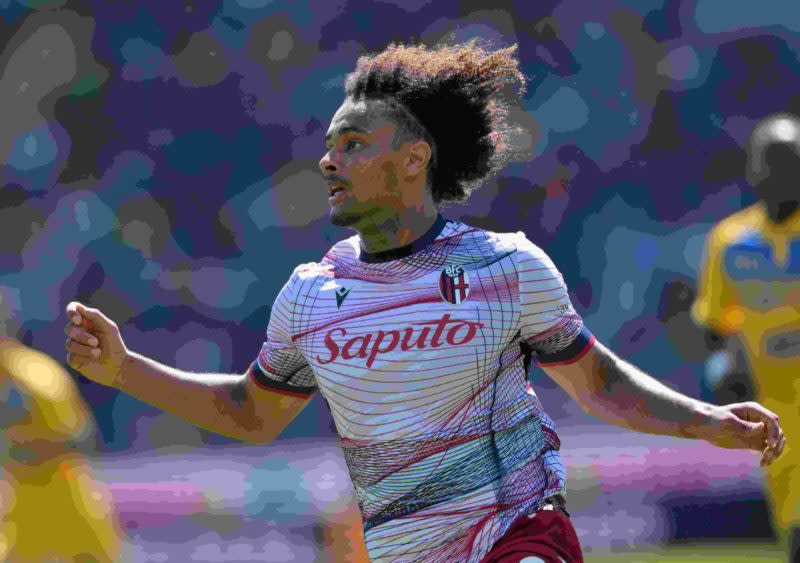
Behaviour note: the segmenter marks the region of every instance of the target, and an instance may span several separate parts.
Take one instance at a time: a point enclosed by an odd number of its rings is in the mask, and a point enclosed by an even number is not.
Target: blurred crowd
[[[515,139],[519,157],[464,205],[447,207],[443,215],[497,231],[522,231],[552,257],[565,277],[575,307],[595,334],[624,357],[683,392],[710,400],[752,396],[758,389],[745,377],[720,383],[728,372],[747,373],[760,358],[751,341],[730,338],[733,315],[713,317],[709,303],[724,303],[723,288],[709,281],[709,232],[718,222],[758,202],[757,179],[745,166],[750,133],[764,117],[780,112],[800,114],[800,45],[797,7],[789,0],[764,4],[702,0],[615,0],[593,5],[558,0],[443,3],[430,0],[330,1],[326,0],[129,3],[0,1],[0,226],[0,332],[60,360],[63,355],[63,305],[72,298],[96,306],[125,326],[128,345],[183,369],[244,371],[260,349],[272,300],[296,264],[319,259],[332,242],[351,234],[329,224],[325,185],[317,170],[328,119],[341,102],[344,77],[360,54],[381,49],[391,41],[434,43],[480,37],[499,46],[517,44],[528,87],[515,116],[527,129]],[[114,391],[79,379],[77,388],[97,421],[97,451],[143,451],[177,443],[192,446],[229,443]],[[747,289],[752,299],[774,299],[788,307],[777,322],[789,339],[776,354],[795,362],[799,295],[792,284],[788,290]],[[332,436],[329,416],[321,399],[291,426],[287,436]],[[576,404],[548,404],[560,427],[591,424]],[[796,283],[798,252],[784,251],[771,282]],[[758,241],[748,241],[737,268],[759,267]],[[553,388],[541,372],[533,372],[532,384]],[[750,330],[760,334],[772,328],[760,324]],[[745,313],[763,306],[745,302]],[[792,248],[790,228],[783,245]]]

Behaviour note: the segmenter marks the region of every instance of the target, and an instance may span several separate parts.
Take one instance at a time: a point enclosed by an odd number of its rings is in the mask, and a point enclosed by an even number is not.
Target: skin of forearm
[[[596,387],[578,401],[586,412],[606,422],[641,432],[689,438],[699,438],[700,430],[708,421],[715,406],[693,399],[669,388],[615,355],[605,348],[596,358]]]
[[[180,417],[202,428],[236,439],[264,443],[263,425],[256,415],[253,403],[245,388],[245,376],[234,374],[197,374],[170,367],[134,352],[129,352],[115,383],[115,387],[143,401]]]

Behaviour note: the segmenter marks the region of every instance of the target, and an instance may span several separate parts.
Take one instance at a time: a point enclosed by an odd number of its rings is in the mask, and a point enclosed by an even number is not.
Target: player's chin
[[[362,217],[360,213],[354,210],[348,210],[345,205],[336,205],[331,207],[330,214],[330,221],[333,225],[343,227],[349,227],[359,222]]]

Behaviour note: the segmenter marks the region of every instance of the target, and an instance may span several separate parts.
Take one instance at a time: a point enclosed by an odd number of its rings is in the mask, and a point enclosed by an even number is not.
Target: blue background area
[[[768,9],[737,1],[720,11],[713,2],[612,2],[579,9],[567,2],[483,4],[372,2],[249,2],[230,0],[220,4],[116,5],[72,2],[44,3],[36,9],[9,2],[0,7],[0,37],[5,39],[3,91],[19,93],[5,105],[9,119],[0,139],[0,215],[9,234],[0,250],[0,286],[20,297],[11,314],[24,341],[61,358],[63,307],[73,297],[99,307],[118,322],[130,347],[167,363],[200,370],[243,372],[260,347],[272,300],[296,264],[319,259],[333,242],[351,234],[328,224],[324,188],[317,171],[328,120],[341,101],[343,80],[358,56],[394,41],[440,42],[485,37],[500,46],[516,43],[529,86],[515,115],[529,134],[519,142],[526,153],[463,205],[446,207],[444,215],[497,231],[523,231],[550,254],[564,275],[576,306],[595,334],[638,365],[689,393],[698,394],[701,354],[691,342],[699,336],[687,315],[705,234],[712,223],[754,201],[743,180],[742,147],[753,122],[772,111],[800,109],[799,43],[791,26],[793,4],[781,1]],[[111,448],[150,447],[136,432],[136,418],[159,414],[132,399],[85,382],[81,388],[100,418],[104,445]],[[329,434],[331,422],[321,400],[294,422],[287,435]],[[60,68],[75,67],[72,75],[48,84],[48,58],[33,55],[55,44],[54,28],[75,48],[54,53]],[[591,423],[572,405],[552,407],[562,424]],[[535,372],[534,381],[545,390],[554,386]],[[174,420],[176,439],[187,430]]]
[[[62,0],[35,2],[0,0],[0,227],[0,316],[7,332],[63,361],[64,305],[74,298],[99,308],[118,323],[129,348],[190,371],[244,372],[260,350],[272,301],[297,264],[320,259],[334,242],[353,233],[329,224],[326,188],[318,172],[328,121],[341,102],[344,79],[360,55],[380,50],[393,41],[433,44],[482,37],[499,47],[516,44],[528,88],[512,115],[527,131],[517,142],[522,155],[463,204],[445,207],[444,216],[496,231],[522,231],[549,254],[564,275],[575,307],[599,340],[665,383],[695,397],[701,395],[700,376],[709,350],[689,316],[705,238],[711,225],[755,201],[744,179],[744,145],[755,122],[776,110],[800,112],[800,45],[797,2],[610,0],[600,3],[558,1],[438,2],[431,0],[178,1],[138,3]],[[701,535],[765,537],[759,469],[728,452],[665,442],[647,449],[655,438],[621,433],[608,440],[592,433],[611,431],[586,415],[536,367],[530,381],[559,428],[575,492],[571,498],[583,542],[594,545]],[[99,422],[98,448],[131,471],[118,480],[158,480],[186,474],[196,483],[200,464],[184,454],[159,459],[182,467],[140,474],[137,459],[176,445],[221,464],[229,460],[217,450],[252,456],[249,480],[274,489],[247,496],[239,511],[259,517],[256,536],[293,521],[313,535],[308,497],[299,488],[293,455],[306,455],[307,482],[322,488],[328,476],[349,492],[342,462],[319,461],[315,448],[276,445],[268,462],[256,448],[208,448],[231,443],[118,392],[74,375]],[[328,439],[334,434],[326,404],[318,396],[282,437]],[[691,509],[711,487],[719,499],[698,519]],[[183,538],[153,527],[154,551]],[[211,481],[229,486],[239,468]],[[798,250],[787,268],[796,273]]]

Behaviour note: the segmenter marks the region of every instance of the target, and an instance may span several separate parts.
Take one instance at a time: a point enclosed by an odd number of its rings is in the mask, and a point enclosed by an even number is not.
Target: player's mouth
[[[337,203],[341,201],[346,197],[347,191],[344,183],[337,181],[329,181],[328,185],[329,203],[333,204]]]

